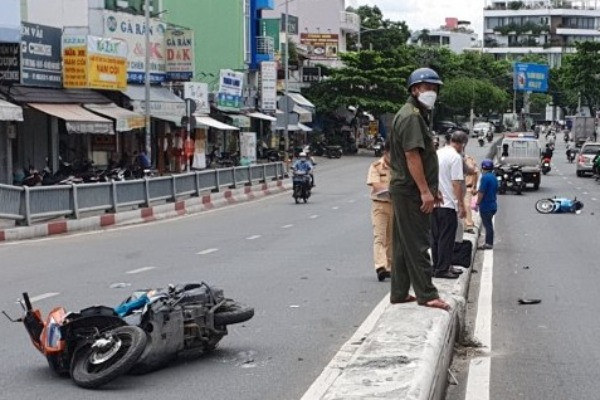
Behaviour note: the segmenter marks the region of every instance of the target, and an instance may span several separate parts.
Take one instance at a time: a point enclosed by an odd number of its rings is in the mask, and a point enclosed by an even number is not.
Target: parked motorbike
[[[515,191],[514,192],[519,195],[522,194],[525,184],[523,180],[523,176],[521,167],[517,165],[505,165],[497,167],[496,171],[496,175],[498,182],[499,186],[498,190],[500,194],[505,194],[509,190]]]
[[[311,194],[311,178],[306,172],[302,171],[293,171],[293,197],[297,205],[301,200],[306,204]]]
[[[327,146],[325,150],[325,155],[329,158],[341,158],[341,157],[343,153],[341,146],[337,145],[333,145],[335,146]]]
[[[485,143],[484,136],[478,136],[478,144],[481,146],[479,147],[483,147]]]
[[[576,213],[583,208],[584,204],[575,197],[574,199],[564,198],[559,198],[555,197],[553,198],[541,199],[536,202],[535,207],[538,212],[543,214],[562,213]]]
[[[541,166],[541,170],[544,175],[548,174],[551,170],[551,158],[547,157],[543,157],[542,159]]]
[[[24,323],[33,344],[47,359],[51,369],[59,375],[69,375],[77,385],[86,388],[97,388],[128,372],[143,373],[158,369],[178,357],[197,356],[213,349],[227,333],[227,325],[243,322],[253,318],[254,309],[224,297],[223,291],[204,283],[170,285],[165,289],[158,289],[137,291],[115,309],[104,306],[88,307],[77,313],[67,313],[63,307],[53,308],[44,323],[39,309],[33,309],[27,293],[23,294],[22,306],[26,314],[15,321],[3,312],[11,321]]]

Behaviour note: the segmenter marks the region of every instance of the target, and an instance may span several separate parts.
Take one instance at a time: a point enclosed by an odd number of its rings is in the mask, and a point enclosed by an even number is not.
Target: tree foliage
[[[410,32],[405,22],[401,21],[392,21],[388,19],[384,19],[381,10],[376,6],[372,7],[364,5],[355,10],[351,9],[348,10],[356,13],[360,16],[361,42],[361,48],[367,50],[382,51],[391,49],[402,46],[406,43],[410,36]],[[354,34],[347,37],[347,50],[354,51],[358,50],[358,34]]]
[[[597,111],[600,105],[600,43],[596,42],[581,42],[576,44],[576,53],[567,56],[562,68],[558,83],[559,93],[566,96],[567,98],[571,97],[571,102],[574,93],[579,93],[584,104],[590,107],[591,111]]]

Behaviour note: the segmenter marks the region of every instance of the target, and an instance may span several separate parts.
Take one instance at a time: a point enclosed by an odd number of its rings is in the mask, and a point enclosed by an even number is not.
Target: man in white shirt
[[[457,131],[452,134],[449,144],[437,151],[439,166],[439,189],[443,197],[443,202],[433,209],[431,231],[432,241],[431,245],[433,262],[434,277],[450,279],[456,279],[462,271],[451,266],[458,220],[458,218],[464,218],[466,214],[465,206],[463,201],[464,195],[463,184],[464,178],[462,153],[464,144],[467,140],[466,132]]]

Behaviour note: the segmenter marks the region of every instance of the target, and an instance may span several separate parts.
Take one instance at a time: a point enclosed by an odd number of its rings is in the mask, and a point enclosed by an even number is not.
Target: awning
[[[15,85],[8,88],[1,88],[2,92],[9,101],[19,103],[34,103],[38,104],[42,103],[55,104],[106,104],[111,103],[111,100],[97,92],[85,89],[70,89],[44,88],[28,87],[19,85]]]
[[[121,132],[126,132],[131,130],[145,127],[145,117],[142,115],[120,107],[113,103],[108,104],[84,104],[84,108],[85,108],[96,113],[113,119],[116,123],[116,131]]]
[[[155,118],[180,123],[181,117],[185,115],[186,109],[184,100],[170,92],[167,88],[161,87],[150,87],[150,115]],[[133,111],[143,114],[145,113],[145,87],[142,85],[129,85],[127,89],[123,93],[132,100]]]
[[[23,121],[23,112],[21,107],[0,99],[0,121]]]
[[[195,117],[197,125],[202,125],[210,127],[221,130],[239,130],[239,128],[223,123],[210,117],[202,116],[197,116]]]
[[[299,121],[302,122],[312,122],[312,111],[306,109],[298,105],[295,105],[293,111],[293,112],[298,114],[299,116]]]
[[[313,130],[312,128],[308,126],[301,123],[298,123],[298,127],[304,132],[312,132]]]
[[[28,103],[29,106],[42,112],[49,115],[65,120],[68,133],[91,134],[114,134],[113,123],[111,120],[101,117],[85,109],[77,104],[50,104]]]
[[[308,100],[302,95],[299,93],[289,92],[288,95],[296,104],[302,107],[313,108],[314,110],[315,106],[315,105]]]
[[[253,112],[253,113],[246,114],[251,118],[259,119],[273,122],[277,121],[277,118],[270,116],[269,115],[257,112]]]

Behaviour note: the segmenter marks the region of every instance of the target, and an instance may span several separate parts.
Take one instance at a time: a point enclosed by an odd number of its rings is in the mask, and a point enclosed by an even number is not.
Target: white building
[[[527,54],[538,54],[546,56],[551,67],[560,66],[563,54],[575,52],[575,43],[581,41],[600,41],[600,11],[597,0],[588,1],[538,0],[513,1],[501,0],[487,0],[483,13],[484,17],[484,31],[483,52],[492,54],[498,59],[506,59],[511,60]]]
[[[298,18],[297,31],[291,34],[291,39],[307,52],[309,58],[323,64],[334,66],[339,65],[339,58],[338,53],[347,51],[347,34],[358,35],[360,27],[360,19],[357,14],[346,12],[346,0],[298,0],[287,2],[290,16]],[[275,0],[275,10],[263,10],[263,18],[281,18],[286,9],[286,0]],[[281,41],[286,41],[283,34]]]
[[[465,30],[458,30],[439,29],[435,30],[423,30],[415,31],[411,36],[408,43],[419,46],[445,47],[456,53],[463,53],[467,49],[472,48],[477,39],[477,35],[471,31]]]

